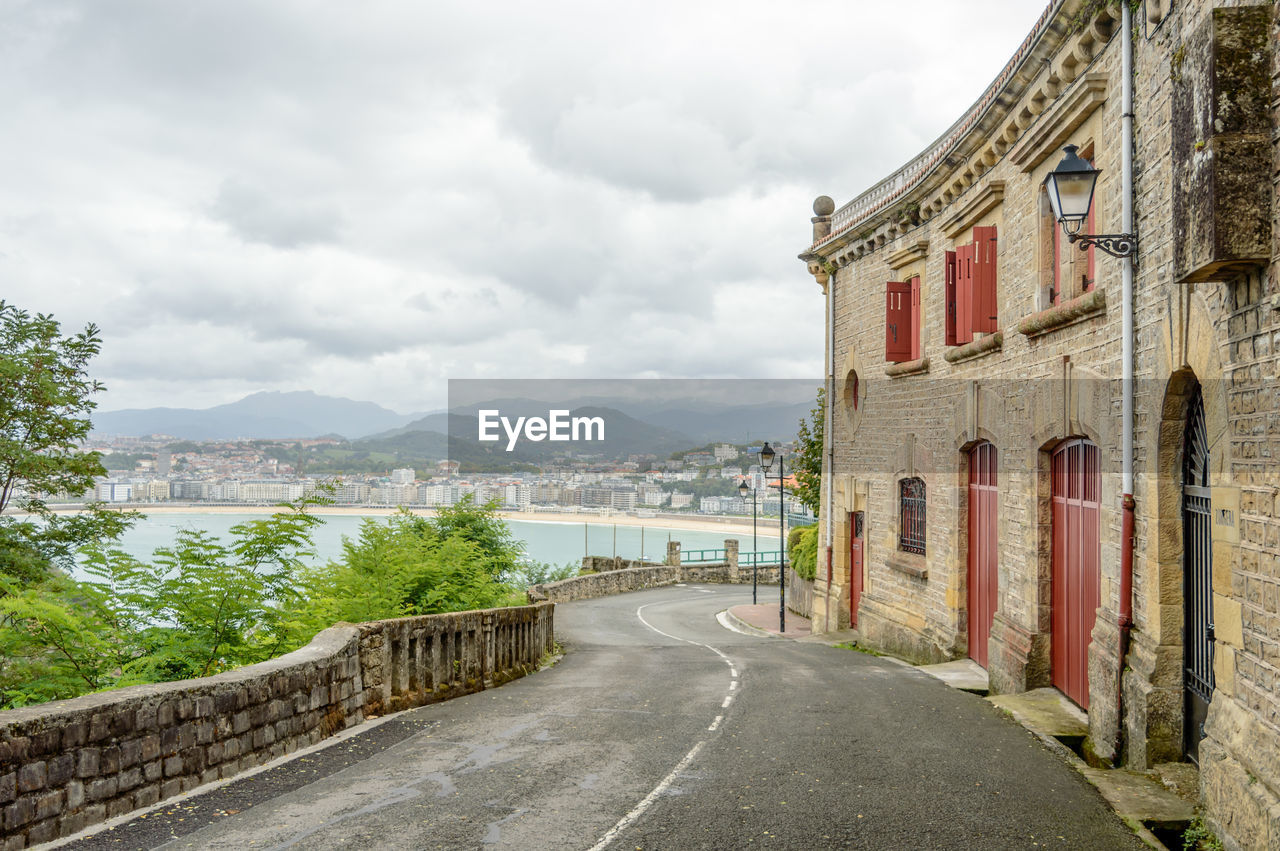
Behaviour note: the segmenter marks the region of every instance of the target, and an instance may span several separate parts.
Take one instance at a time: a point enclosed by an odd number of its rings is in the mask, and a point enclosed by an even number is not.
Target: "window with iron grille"
[[[925,555],[926,494],[924,481],[918,477],[900,480],[900,521],[899,550]]]

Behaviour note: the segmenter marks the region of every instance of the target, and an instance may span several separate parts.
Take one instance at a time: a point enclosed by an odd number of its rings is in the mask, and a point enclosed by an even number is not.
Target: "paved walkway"
[[[775,602],[771,604],[741,605],[730,608],[729,613],[743,623],[757,630],[794,639],[811,636],[811,623],[810,619],[790,611],[786,611],[786,631],[780,633],[779,605]]]

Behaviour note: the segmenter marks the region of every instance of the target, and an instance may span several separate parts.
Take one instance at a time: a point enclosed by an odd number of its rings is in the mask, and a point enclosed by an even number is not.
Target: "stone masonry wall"
[[[750,568],[739,568],[729,563],[712,564],[670,565],[623,569],[575,577],[560,581],[532,586],[528,591],[530,602],[549,601],[556,603],[595,598],[634,591],[667,586],[682,582],[718,584],[749,582],[753,573]],[[779,568],[760,566],[758,570],[758,581],[762,584],[777,584]]]
[[[201,679],[132,687],[0,712],[0,850],[12,851],[73,834],[84,828],[239,773],[319,741],[376,714],[449,698],[534,671],[554,642],[553,605],[542,605],[410,618],[328,628],[303,648],[276,659]]]

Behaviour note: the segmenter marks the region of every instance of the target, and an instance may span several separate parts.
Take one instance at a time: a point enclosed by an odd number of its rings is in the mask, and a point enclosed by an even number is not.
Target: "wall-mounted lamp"
[[[1092,245],[1115,257],[1133,256],[1136,251],[1136,233],[1116,234],[1082,234],[1078,232],[1088,217],[1099,170],[1077,155],[1076,145],[1066,145],[1064,149],[1065,155],[1056,168],[1047,175],[1044,182],[1055,218],[1061,224],[1069,242],[1079,243],[1082,250]]]

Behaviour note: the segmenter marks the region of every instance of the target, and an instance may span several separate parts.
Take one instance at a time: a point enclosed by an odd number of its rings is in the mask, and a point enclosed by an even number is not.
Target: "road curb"
[[[726,609],[718,616],[723,626],[733,631],[758,637],[775,638],[781,637],[774,633],[756,627],[744,621],[733,614],[731,610]]]

